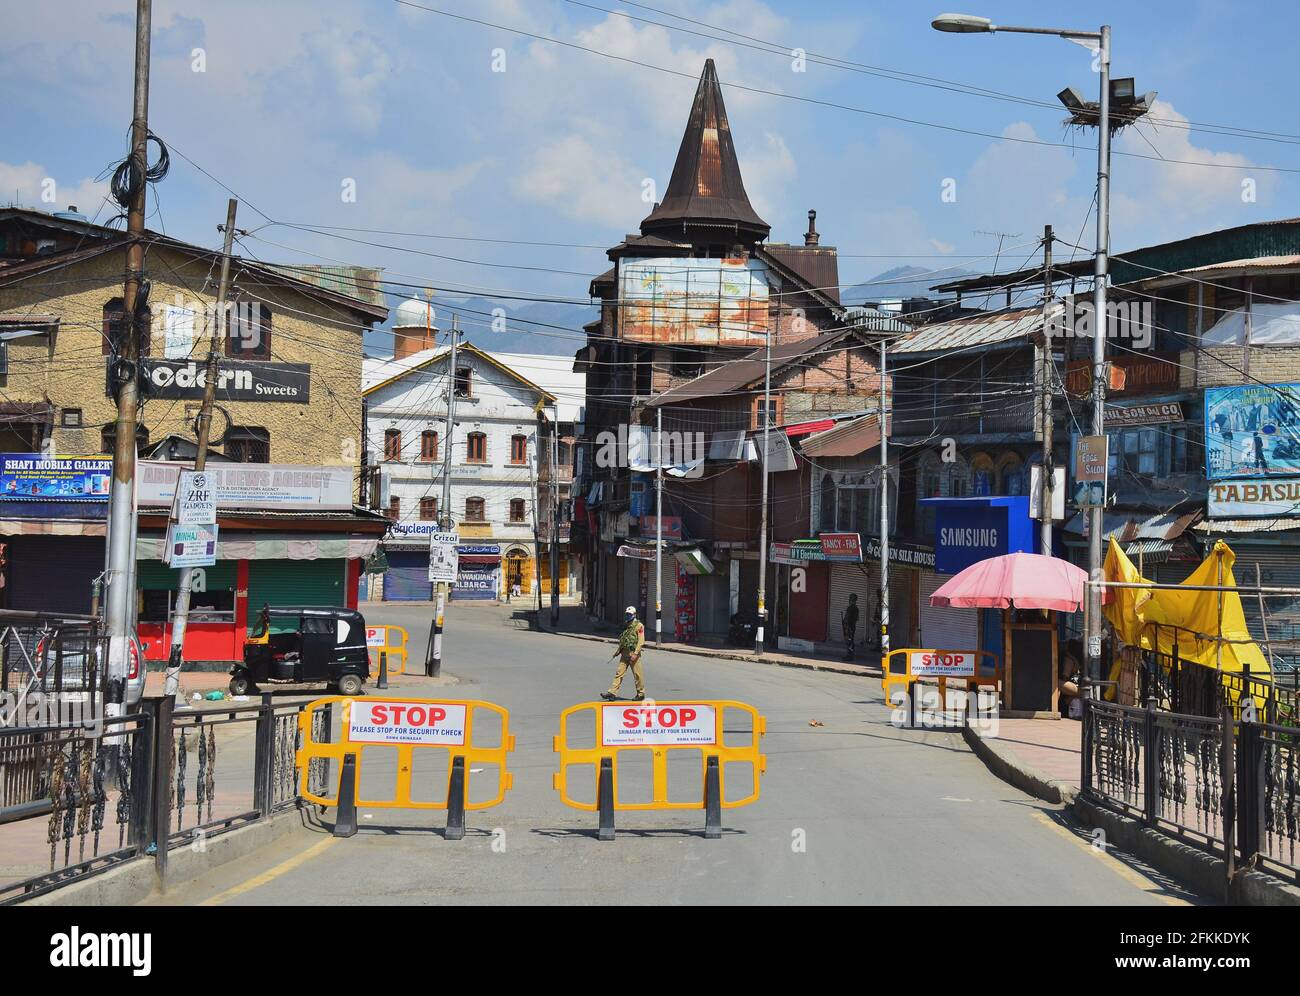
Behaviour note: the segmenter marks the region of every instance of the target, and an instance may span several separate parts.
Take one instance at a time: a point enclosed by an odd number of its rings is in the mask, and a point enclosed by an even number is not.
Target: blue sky
[[[1216,167],[1116,157],[1113,184],[1113,247],[1116,251],[1230,225],[1300,215],[1300,173],[1270,172],[1267,166],[1300,170],[1300,137],[1260,142],[1177,125],[1190,122],[1300,134],[1290,97],[1294,7],[1280,3],[920,3],[648,2],[710,25],[690,25],[636,6],[593,0],[590,6],[553,0],[427,0],[430,6],[674,70],[673,75],[383,0],[156,0],[151,127],[173,147],[172,173],[158,187],[151,227],[215,247],[227,192],[188,163],[184,155],[240,194],[244,252],[284,262],[351,262],[385,266],[392,279],[497,293],[585,298],[588,278],[609,265],[599,250],[340,232],[333,238],[267,221],[493,239],[612,245],[649,211],[642,192],[666,184],[702,61],[714,57],[723,82],[1000,136],[965,135],[774,95],[724,90],[747,188],[778,241],[798,241],[812,207],[825,243],[840,246],[842,283],[854,284],[900,264],[989,270],[1003,232],[1002,270],[1025,261],[1046,222],[1070,242],[1092,242],[1093,135],[1066,132],[1053,94],[1067,85],[1095,94],[1090,53],[1060,39],[1011,35],[945,35],[930,29],[930,17],[954,6],[1008,24],[1114,28],[1113,74],[1136,76],[1139,91],[1158,90],[1160,123],[1119,137],[1116,150]],[[1,200],[41,206],[42,180],[56,181],[56,203],[107,216],[99,174],[124,154],[131,109],[132,0],[1,0],[5,30],[0,39]],[[1047,109],[809,63],[797,73],[791,57],[635,21],[597,6],[718,36],[720,28],[858,64],[948,80],[1051,103]],[[347,180],[355,181],[355,202],[342,197]],[[1254,200],[1243,199],[1243,180],[1254,184]]]

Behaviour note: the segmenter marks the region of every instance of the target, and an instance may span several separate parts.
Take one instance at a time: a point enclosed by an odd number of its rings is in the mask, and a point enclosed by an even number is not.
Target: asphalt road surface
[[[1199,901],[1127,855],[1093,846],[1088,834],[1070,824],[1058,809],[1029,797],[991,775],[954,732],[895,730],[876,680],[742,662],[706,659],[647,649],[645,661],[649,696],[660,699],[733,699],[752,704],[767,718],[767,771],[757,803],[725,811],[723,839],[704,840],[702,811],[619,812],[616,841],[596,840],[596,815],[562,806],[552,784],[559,713],[569,705],[596,699],[612,677],[609,645],[528,631],[506,606],[455,606],[449,615],[444,670],[460,679],[456,687],[423,687],[413,694],[490,700],[509,709],[517,748],[510,761],[515,787],[500,807],[470,813],[464,840],[443,840],[443,813],[362,809],[356,837],[335,840],[325,824],[287,837],[167,894],[165,903],[337,905],[786,903],[1144,905]],[[423,660],[429,606],[366,606],[367,622],[404,624],[411,634],[411,664]],[[376,764],[363,777],[363,791],[393,774]],[[698,761],[690,770],[675,766],[671,774],[699,786]],[[629,770],[620,789],[635,792],[635,774]]]

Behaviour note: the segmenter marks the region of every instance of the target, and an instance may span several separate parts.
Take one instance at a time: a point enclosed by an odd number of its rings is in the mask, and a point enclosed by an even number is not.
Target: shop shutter
[[[856,637],[857,646],[879,646],[877,602],[879,590],[879,569],[877,565],[833,562],[830,566],[830,583],[827,605],[827,640],[838,643],[843,641],[842,617],[848,606],[850,594],[857,594],[858,618]]]
[[[726,572],[729,562],[721,559],[718,563],[718,570],[713,574],[696,577],[696,586],[697,632],[702,635],[717,637],[724,637],[728,633],[730,622],[729,601],[729,579]]]
[[[58,613],[87,614],[91,610],[91,584],[104,570],[105,540],[101,537],[60,536],[14,536],[6,539],[8,566],[6,585],[9,609]]]
[[[168,566],[159,561],[137,561],[137,587],[141,589],[158,590],[176,590],[179,584],[180,570]],[[237,561],[227,560],[219,560],[213,565],[203,568],[207,590],[229,590],[235,588],[237,576]]]
[[[1256,564],[1258,564],[1261,583],[1266,587],[1300,587],[1300,547],[1279,545],[1248,544],[1235,537],[1227,537],[1236,557],[1233,572],[1238,586],[1244,590],[1256,586]],[[1273,657],[1279,671],[1300,667],[1300,598],[1273,596],[1264,599],[1269,640],[1273,643]],[[1243,592],[1241,599],[1247,625],[1252,636],[1259,641],[1263,651],[1264,628],[1257,596]],[[1177,577],[1168,579],[1175,583],[1184,580],[1196,564],[1180,564]],[[1207,550],[1213,543],[1206,542]]]
[[[341,607],[346,605],[345,576],[346,561],[342,559],[325,559],[308,561],[270,560],[249,562],[248,617],[250,626],[254,624],[264,604],[271,606],[328,606]]]
[[[385,573],[383,601],[427,601],[433,598],[433,586],[428,577],[429,565],[429,554],[424,551],[407,551],[387,550],[386,554],[390,568]]]
[[[662,620],[662,636],[666,642],[674,639],[675,628],[674,624],[676,597],[676,559],[670,550],[665,548],[662,558],[661,572]],[[644,617],[648,640],[654,637],[655,586],[654,579],[654,565],[652,561],[649,566],[649,581],[646,613]]]
[[[913,580],[918,572],[914,569],[895,566],[891,564],[889,572],[890,606],[889,634],[891,651],[906,648],[918,642],[912,635],[914,618],[913,607]]]
[[[923,570],[920,577],[919,602],[919,643],[922,648],[961,650],[979,649],[978,610],[931,607],[929,597],[951,577]]]

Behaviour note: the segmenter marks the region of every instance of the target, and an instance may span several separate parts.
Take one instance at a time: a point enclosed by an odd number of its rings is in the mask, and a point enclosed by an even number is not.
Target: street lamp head
[[[1073,113],[1076,113],[1086,108],[1087,103],[1082,95],[1079,91],[1072,87],[1068,87],[1057,94],[1058,98],[1065,107]]]
[[[981,33],[992,32],[997,29],[988,18],[965,14],[945,13],[932,20],[932,27],[939,31],[954,33]]]

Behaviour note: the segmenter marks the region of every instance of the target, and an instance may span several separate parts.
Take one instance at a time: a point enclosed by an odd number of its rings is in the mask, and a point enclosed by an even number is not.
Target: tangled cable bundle
[[[144,163],[140,161],[141,157],[133,152],[114,169],[110,184],[112,198],[124,209],[128,209],[145,182],[156,183],[166,176],[170,167],[170,155],[165,144],[160,138],[150,131],[146,139],[146,150],[148,142],[156,143],[158,156],[152,167],[147,164],[147,152]]]

